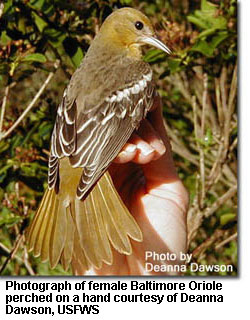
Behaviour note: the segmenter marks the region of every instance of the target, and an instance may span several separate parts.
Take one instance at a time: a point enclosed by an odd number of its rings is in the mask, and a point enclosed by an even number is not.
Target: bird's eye
[[[135,26],[137,30],[142,30],[144,26],[142,22],[141,21],[137,21],[136,23],[135,21]]]

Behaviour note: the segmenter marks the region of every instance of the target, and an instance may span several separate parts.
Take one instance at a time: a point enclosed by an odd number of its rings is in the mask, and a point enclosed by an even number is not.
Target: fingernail
[[[137,147],[135,145],[131,144],[132,145],[129,145],[126,147],[125,152],[132,153],[134,153],[136,151]]]
[[[121,159],[127,156],[126,152],[125,151],[121,151],[118,155],[117,158]]]
[[[166,152],[166,147],[162,140],[159,138],[154,142],[153,146],[161,156],[162,155]]]
[[[141,145],[137,147],[139,148],[137,149],[141,149],[139,150],[144,154],[142,155],[147,156],[153,153],[154,151],[154,149],[152,148],[145,147],[144,145]]]
[[[160,139],[159,138],[159,142],[165,147],[165,146],[164,142]]]
[[[166,151],[166,147],[164,143],[160,140],[161,147],[160,154],[163,155]]]

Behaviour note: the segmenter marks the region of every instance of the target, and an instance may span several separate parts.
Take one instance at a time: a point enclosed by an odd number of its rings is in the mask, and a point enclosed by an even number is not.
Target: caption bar
[[[187,302],[223,302],[222,283],[215,281],[199,281],[193,280],[186,282],[171,282],[151,280],[132,280],[127,282],[113,279],[110,281],[95,279],[97,280],[71,281],[51,281],[47,280],[43,282],[35,281],[20,281],[7,280],[5,284],[6,293],[5,297],[6,303],[6,314],[20,315],[21,314],[47,314],[51,315],[64,314],[101,314],[101,305],[109,303],[152,303],[158,305],[166,303]]]

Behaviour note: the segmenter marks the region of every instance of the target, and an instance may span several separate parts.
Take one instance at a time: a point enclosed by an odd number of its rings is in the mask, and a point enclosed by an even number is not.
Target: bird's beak
[[[139,39],[142,44],[148,44],[153,46],[167,53],[167,54],[171,54],[171,50],[162,42],[156,38],[151,36],[142,36],[144,37],[140,37],[140,39]]]

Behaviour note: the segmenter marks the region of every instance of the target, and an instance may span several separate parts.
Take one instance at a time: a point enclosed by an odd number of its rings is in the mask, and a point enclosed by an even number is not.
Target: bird
[[[40,256],[42,262],[49,261],[50,267],[55,268],[59,262],[67,271],[71,264],[74,274],[83,274],[91,268],[100,269],[104,263],[109,265],[113,263],[112,249],[129,256],[132,252],[131,239],[139,242],[143,241],[143,235],[135,219],[130,213],[118,194],[108,170],[112,162],[151,109],[158,95],[153,78],[153,73],[149,64],[143,61],[142,46],[150,45],[170,54],[170,49],[156,37],[154,29],[148,17],[136,9],[125,7],[114,11],[106,18],[87,51],[80,65],[73,74],[58,107],[54,128],[52,134],[48,170],[48,185],[37,211],[28,229],[27,236],[28,250],[33,252],[34,256]]]

